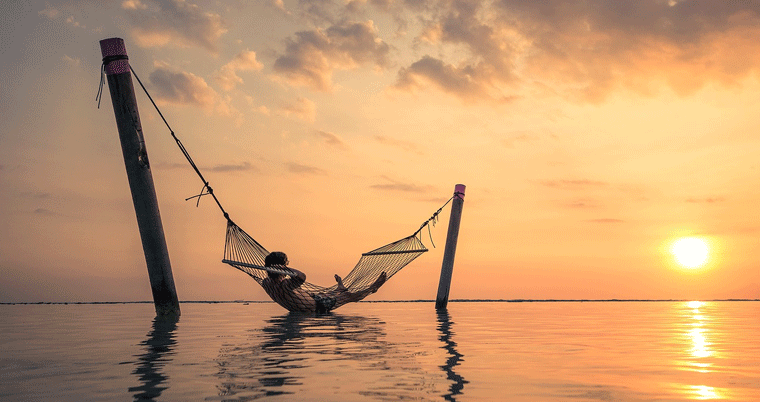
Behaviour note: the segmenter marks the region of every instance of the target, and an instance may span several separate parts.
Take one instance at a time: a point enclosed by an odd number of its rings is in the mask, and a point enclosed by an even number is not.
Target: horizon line
[[[563,302],[572,303],[576,303],[591,302],[595,303],[606,302],[689,302],[693,301],[708,302],[760,302],[760,299],[738,298],[702,299],[618,299],[614,298],[612,299],[454,299],[447,301],[450,303],[559,303]],[[153,304],[153,301],[87,301],[65,302],[47,302],[40,301],[36,302],[0,302],[0,305],[104,305],[127,304]],[[246,304],[255,303],[259,304],[270,303],[275,303],[274,301],[260,300],[186,300],[179,303],[194,304]],[[358,303],[435,303],[434,299],[415,299],[411,300],[391,300],[361,301]]]

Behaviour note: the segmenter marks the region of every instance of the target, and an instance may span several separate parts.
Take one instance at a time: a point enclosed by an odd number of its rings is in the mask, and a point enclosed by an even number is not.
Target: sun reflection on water
[[[687,316],[688,321],[687,325],[691,327],[686,333],[690,344],[688,364],[690,370],[699,373],[709,373],[713,371],[713,362],[708,359],[714,357],[715,353],[709,340],[713,335],[711,330],[709,314],[705,314],[701,309],[708,304],[700,301],[692,301],[685,304],[691,311]],[[718,388],[705,385],[693,385],[685,387],[684,393],[688,395],[689,399],[700,400],[708,400],[725,399],[727,395]]]
[[[700,400],[723,399],[723,396],[719,393],[717,389],[713,387],[702,385],[694,386],[693,385],[692,390],[696,400]]]
[[[692,329],[688,331],[688,335],[691,341],[691,356],[698,359],[702,359],[710,357],[714,354],[713,350],[710,348],[711,344],[708,340],[708,329],[705,323],[708,319],[698,310],[706,304],[703,302],[693,301],[686,304],[692,309],[691,322]],[[696,366],[702,368],[701,372],[712,365],[708,362],[692,362]]]
[[[694,309],[698,309],[706,304],[704,303],[706,302],[696,301],[691,301],[687,303],[687,305],[688,307]]]

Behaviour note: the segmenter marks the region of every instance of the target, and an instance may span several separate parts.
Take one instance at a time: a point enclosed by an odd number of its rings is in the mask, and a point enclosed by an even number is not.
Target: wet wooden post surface
[[[436,300],[436,309],[445,309],[447,306],[452,275],[461,217],[463,206],[465,189],[465,185],[458,183],[455,187],[454,198],[452,201],[452,206],[443,259],[439,284]]]
[[[143,136],[125,44],[122,38],[110,38],[99,41],[112,101],[126,169],[146,261],[157,316],[179,316],[180,309],[173,277],[150,166]]]

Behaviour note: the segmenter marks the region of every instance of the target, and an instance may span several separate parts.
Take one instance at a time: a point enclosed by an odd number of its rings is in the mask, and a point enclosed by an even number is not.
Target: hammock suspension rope
[[[184,145],[175,133],[130,63],[130,69],[140,86],[163,121],[180,150],[203,184],[201,191],[196,195],[185,199],[187,201],[195,199],[198,207],[202,196],[211,195],[227,222],[225,245],[223,262],[249,275],[262,286],[268,275],[264,260],[270,252],[241,228],[233,222]],[[343,279],[343,284],[349,292],[367,292],[383,273],[386,281],[403,268],[428,250],[422,242],[420,233],[427,226],[430,242],[434,246],[431,229],[437,223],[439,213],[460,193],[455,193],[428,219],[411,235],[362,254],[357,264]],[[338,284],[326,288],[305,281],[299,288],[305,293],[304,300],[297,300],[287,305],[280,303],[289,310],[306,310],[310,302],[307,297],[315,297],[333,292],[338,288]],[[105,66],[112,61],[127,59],[127,56],[104,57],[101,69],[101,79],[96,98],[99,108],[105,77]]]

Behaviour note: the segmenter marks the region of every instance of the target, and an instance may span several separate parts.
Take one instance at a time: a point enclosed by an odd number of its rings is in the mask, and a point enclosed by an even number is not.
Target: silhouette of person
[[[341,277],[335,274],[337,286],[325,289],[310,289],[304,286],[306,276],[303,272],[287,266],[289,262],[286,253],[277,251],[269,254],[265,259],[265,267],[282,267],[295,273],[290,275],[267,271],[268,276],[260,283],[271,299],[290,311],[301,312],[325,313],[348,303],[360,301],[369,295],[376,292],[385,282],[387,278],[386,273],[382,272],[376,281],[367,288],[363,290],[352,292],[344,285]]]

